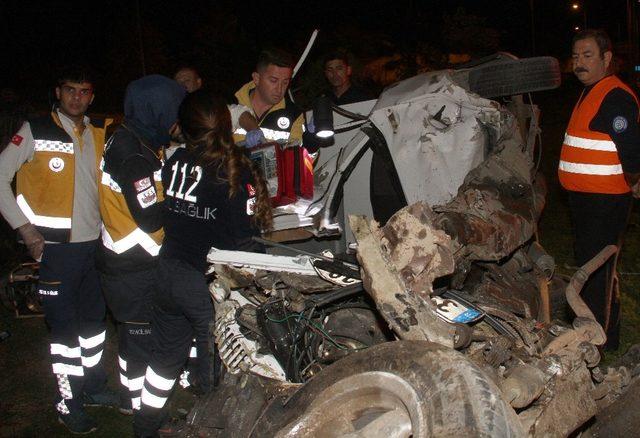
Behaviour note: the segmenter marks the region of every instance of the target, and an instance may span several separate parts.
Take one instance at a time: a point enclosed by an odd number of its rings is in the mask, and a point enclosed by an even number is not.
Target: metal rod
[[[285,249],[298,254],[307,255],[311,257],[317,258],[328,261],[333,262],[339,262],[354,269],[359,269],[358,265],[354,264],[341,260],[302,250],[283,244],[255,236],[254,235],[253,240],[264,245],[274,247]]]

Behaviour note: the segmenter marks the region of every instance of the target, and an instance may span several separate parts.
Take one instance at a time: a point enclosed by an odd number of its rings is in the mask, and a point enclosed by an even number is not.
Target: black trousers
[[[118,324],[118,356],[120,375],[120,389],[121,399],[131,404],[133,409],[139,409],[145,371],[150,359],[152,348],[151,330],[152,300],[156,285],[155,276],[155,268],[131,272],[122,272],[118,275],[102,274],[101,278],[107,304]]]
[[[137,435],[144,436],[153,435],[166,419],[166,402],[178,376],[188,358],[193,338],[207,339],[209,327],[214,317],[214,311],[204,274],[181,260],[160,258],[157,270],[157,291],[154,297],[152,332],[154,349],[145,376],[141,409],[134,418],[134,430]],[[198,359],[200,368],[210,369],[210,355],[207,347],[201,346],[207,350]]]
[[[59,413],[66,414],[83,409],[82,395],[102,392],[106,387],[106,373],[103,366],[102,356],[105,338],[105,305],[95,264],[96,241],[89,242],[45,245],[39,272],[39,292],[42,298],[46,321],[50,329],[50,348],[53,372],[57,380],[58,390],[55,406]]]
[[[569,203],[575,236],[574,254],[577,264],[581,266],[591,259],[606,246],[613,244],[621,247],[623,235],[628,221],[632,205],[632,194],[615,195],[573,192],[568,192]],[[611,258],[608,262],[595,272],[585,284],[581,293],[582,297],[606,332],[607,336],[606,349],[616,349],[619,345],[620,313],[620,302],[611,286],[614,276],[614,258]]]

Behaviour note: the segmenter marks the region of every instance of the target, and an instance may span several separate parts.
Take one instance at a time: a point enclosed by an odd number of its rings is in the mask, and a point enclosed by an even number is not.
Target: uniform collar
[[[54,120],[60,123],[61,127],[65,127],[72,130],[76,127],[74,121],[67,116],[58,108],[56,108],[55,113]],[[83,118],[83,123],[85,128],[89,126],[90,122],[90,118],[85,115]]]
[[[252,80],[241,87],[235,94],[239,104],[241,104],[250,108],[255,116],[255,111],[252,105],[251,98],[251,93],[256,87],[255,83]],[[281,101],[271,107],[260,119],[264,119],[266,115],[272,112],[282,109],[286,107],[285,101],[284,97]]]

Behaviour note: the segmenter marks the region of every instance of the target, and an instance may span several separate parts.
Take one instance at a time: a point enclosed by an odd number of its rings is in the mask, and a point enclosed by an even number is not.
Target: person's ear
[[[252,75],[252,79],[255,85],[257,86],[259,82],[260,76],[258,72],[253,72]]]
[[[350,77],[352,74],[352,68],[349,64],[346,69],[346,73],[347,77]]]
[[[612,60],[612,56],[613,56],[611,51],[607,51],[604,54],[605,69],[609,69]]]
[[[57,100],[60,100],[61,95],[61,91],[60,87],[56,87],[55,90],[55,92]]]

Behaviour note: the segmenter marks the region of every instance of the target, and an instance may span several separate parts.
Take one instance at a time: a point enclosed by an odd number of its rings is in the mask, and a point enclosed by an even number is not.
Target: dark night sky
[[[409,50],[421,40],[445,52],[453,50],[443,38],[441,25],[445,14],[452,14],[461,6],[467,13],[484,18],[484,26],[498,30],[500,49],[522,56],[531,55],[531,20],[529,0],[508,1],[488,0],[398,0],[340,1],[293,1],[287,0],[256,2],[220,0],[179,1],[139,0],[145,55],[151,71],[169,74],[179,61],[204,62],[222,76],[231,76],[224,84],[237,85],[247,80],[258,49],[266,44],[282,45],[296,56],[300,55],[314,27],[320,28],[317,47],[310,55],[309,61],[340,31],[352,36],[350,44],[356,52],[370,56],[385,52]],[[2,0],[0,23],[4,50],[1,86],[17,89],[22,95],[36,102],[45,102],[57,68],[64,63],[88,63],[102,75],[103,83],[113,88],[111,101],[103,100],[104,107],[113,108],[127,82],[141,75],[135,1],[116,0],[92,1],[66,1]],[[569,43],[574,25],[582,24],[582,15],[571,11],[568,0],[534,0],[534,17],[536,36],[536,54],[565,58],[569,53]],[[625,40],[625,0],[587,1],[588,26],[606,28],[615,40]],[[211,59],[207,47],[222,60]],[[199,46],[196,56],[184,57]]]

